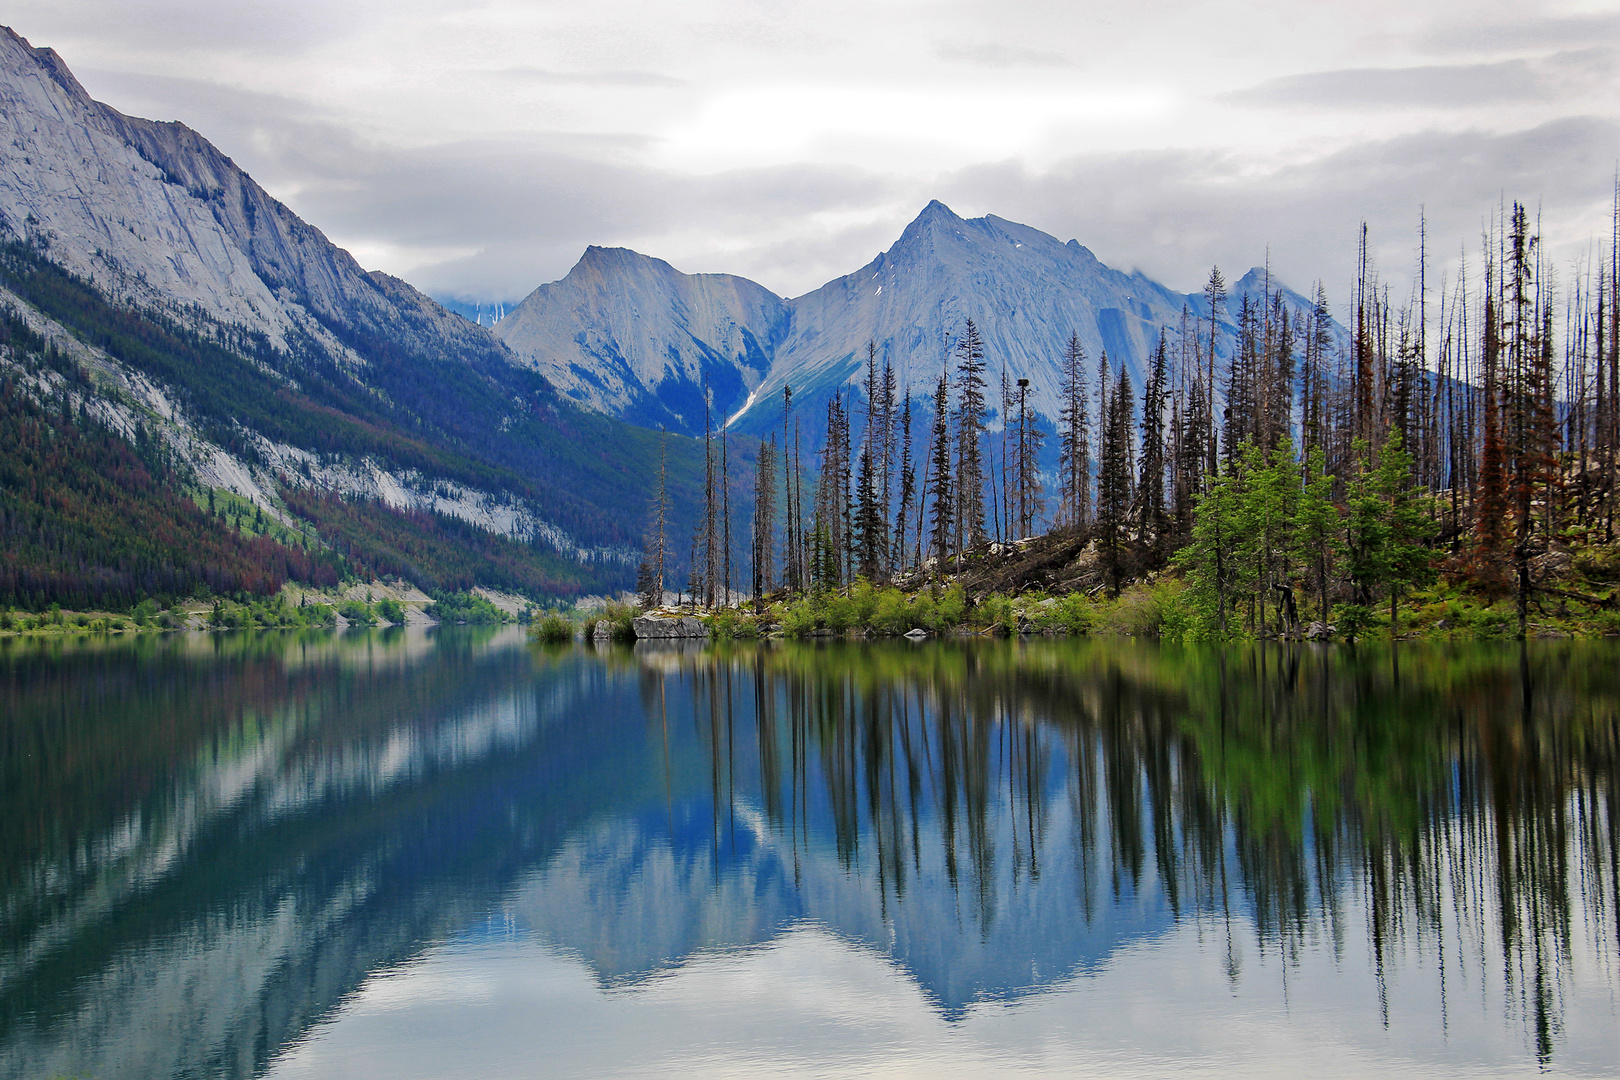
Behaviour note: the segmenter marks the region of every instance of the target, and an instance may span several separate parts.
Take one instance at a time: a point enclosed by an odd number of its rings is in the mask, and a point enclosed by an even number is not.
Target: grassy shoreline
[[[909,590],[873,586],[861,580],[848,589],[770,599],[758,613],[748,605],[710,610],[695,606],[671,610],[703,621],[713,639],[788,638],[896,639],[918,629],[930,636],[1044,636],[1097,635],[1153,638],[1169,642],[1277,640],[1301,640],[1316,615],[1302,612],[1300,621],[1289,633],[1255,633],[1242,626],[1218,638],[1200,632],[1181,577],[1168,575],[1124,587],[1117,598],[1103,594],[1027,592],[1012,596],[993,592],[973,600],[960,583],[942,584]],[[1397,605],[1397,625],[1392,636],[1387,604],[1374,611],[1358,610],[1354,638],[1330,619],[1334,632],[1321,639],[1332,642],[1395,640],[1484,641],[1513,639],[1518,629],[1513,598],[1489,600],[1454,582],[1443,581],[1402,598]],[[1620,636],[1620,613],[1556,596],[1537,604],[1528,624],[1530,638],[1597,639]],[[599,622],[611,625],[602,635],[611,640],[631,640],[637,608],[617,604],[579,621],[553,612],[530,624],[530,636],[543,641],[593,640]]]

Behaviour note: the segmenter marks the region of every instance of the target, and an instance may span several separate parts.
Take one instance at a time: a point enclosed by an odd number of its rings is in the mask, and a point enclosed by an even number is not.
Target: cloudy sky
[[[690,272],[740,272],[787,296],[862,266],[935,196],[966,217],[994,213],[1088,245],[1105,262],[1193,291],[1217,261],[1233,276],[1268,257],[1284,280],[1302,289],[1322,277],[1336,298],[1349,291],[1359,221],[1368,221],[1373,254],[1387,281],[1406,289],[1423,209],[1437,268],[1478,238],[1503,198],[1539,208],[1550,255],[1571,269],[1605,238],[1620,151],[1620,3],[1519,0],[1331,0],[1096,3],[1089,0],[826,2],[819,0],[556,0],[11,0],[5,18],[28,40],[58,50],[92,94],[130,114],[183,121],[211,139],[271,191],[371,267],[395,272],[435,295],[511,301],[566,272],[587,244],[631,246]]]

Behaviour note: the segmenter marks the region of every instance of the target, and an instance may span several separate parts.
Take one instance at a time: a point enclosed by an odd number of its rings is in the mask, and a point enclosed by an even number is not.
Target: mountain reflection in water
[[[187,636],[76,644],[0,643],[0,1076],[253,1076],[352,1004],[365,987],[493,924],[585,963],[602,988],[643,988],[721,955],[824,933],[887,961],[952,1025],[985,1006],[1064,988],[1189,929],[1234,996],[1250,991],[1245,956],[1307,976],[1303,957],[1327,954],[1334,968],[1369,972],[1383,1026],[1408,1030],[1390,1008],[1390,982],[1434,986],[1435,1044],[1445,1041],[1458,995],[1513,1034],[1500,1065],[1565,1066],[1612,1042],[1617,931],[1615,781],[1620,652],[1610,647],[1180,650],[1112,640],[584,649],[531,647],[513,630]]]

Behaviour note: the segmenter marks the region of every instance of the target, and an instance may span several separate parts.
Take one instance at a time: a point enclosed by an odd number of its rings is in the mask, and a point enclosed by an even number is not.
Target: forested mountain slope
[[[263,190],[205,139],[182,125],[133,119],[90,99],[59,57],[3,30],[0,39],[0,256],[0,305],[71,367],[50,374],[12,348],[0,350],[0,373],[37,404],[73,402],[72,416],[93,416],[116,437],[156,439],[174,455],[173,490],[229,489],[291,524],[287,491],[304,490],[374,501],[385,511],[447,515],[509,538],[557,563],[548,574],[564,592],[629,582],[655,480],[659,435],[574,406],[485,329],[453,315],[400,280],[369,272]],[[666,447],[677,523],[689,522],[701,449],[672,438]]]

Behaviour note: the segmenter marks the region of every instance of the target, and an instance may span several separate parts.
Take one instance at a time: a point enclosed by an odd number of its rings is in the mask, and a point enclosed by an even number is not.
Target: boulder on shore
[[[675,616],[641,615],[634,618],[634,635],[639,640],[682,639],[705,638],[709,637],[708,629],[701,620],[691,616]]]

